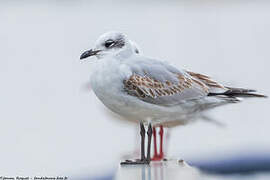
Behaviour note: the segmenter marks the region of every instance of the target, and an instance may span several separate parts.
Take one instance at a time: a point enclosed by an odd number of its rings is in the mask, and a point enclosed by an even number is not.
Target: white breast
[[[123,97],[123,80],[131,74],[131,73],[127,67],[116,60],[111,58],[112,59],[103,59],[98,62],[93,66],[93,70],[90,79],[90,83],[93,90],[98,98],[102,101],[104,105],[113,111],[121,115],[121,114],[126,106],[126,104],[128,100]]]

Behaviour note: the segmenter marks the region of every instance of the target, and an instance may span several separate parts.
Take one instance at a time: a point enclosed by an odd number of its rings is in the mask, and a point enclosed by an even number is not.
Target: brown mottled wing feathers
[[[178,83],[174,83],[169,81],[162,82],[148,76],[147,75],[143,76],[135,74],[134,74],[128,79],[124,80],[124,88],[127,90],[129,94],[142,98],[150,97],[154,99],[160,97],[170,96],[178,94],[181,94],[183,91],[194,87],[194,85],[198,86],[204,93],[208,93],[208,89],[209,89],[204,83],[196,79],[189,76],[185,76],[180,74],[174,74],[176,75],[178,79]]]
[[[218,88],[227,89],[224,86],[213,80],[208,76],[202,74],[196,73],[189,71],[185,71],[194,79],[199,80],[199,81],[204,83],[206,85],[211,88]]]

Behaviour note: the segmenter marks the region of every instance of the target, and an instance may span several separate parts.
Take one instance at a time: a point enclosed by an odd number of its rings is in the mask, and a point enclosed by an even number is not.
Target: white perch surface
[[[185,162],[182,160],[166,160],[168,161],[154,162],[154,161],[149,164],[151,165],[120,165],[116,174],[115,179],[116,180],[177,180],[182,179],[191,180],[200,179],[201,175],[200,171],[197,169],[190,166]]]

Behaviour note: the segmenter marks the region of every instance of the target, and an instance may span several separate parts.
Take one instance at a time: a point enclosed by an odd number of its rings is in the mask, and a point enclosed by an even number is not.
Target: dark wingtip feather
[[[228,90],[222,93],[210,93],[207,95],[211,96],[224,95],[230,97],[254,97],[267,98],[267,96],[262,94],[260,94],[254,93],[257,91],[252,89],[236,88],[226,87]]]
[[[267,96],[262,94],[258,94],[254,92],[258,92],[256,90],[252,89],[237,88],[225,87],[228,88],[228,92],[227,90],[224,94],[231,96],[242,97],[258,97],[267,98]]]
[[[250,97],[251,96],[257,97],[268,98],[268,96],[261,94],[256,94],[250,93]]]
[[[242,97],[256,97],[267,98],[268,96],[260,94],[250,93],[244,93],[242,94],[236,94],[233,96]]]
[[[253,89],[251,89],[239,88],[235,88],[226,86],[226,87],[229,91],[242,93],[255,92],[257,91]]]

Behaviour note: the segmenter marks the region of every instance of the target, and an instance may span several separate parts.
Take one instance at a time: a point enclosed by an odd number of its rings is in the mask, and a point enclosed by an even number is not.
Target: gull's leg
[[[145,130],[144,126],[142,122],[140,122],[140,127],[141,131],[140,129],[141,141],[141,161],[145,161]]]
[[[135,160],[136,161],[126,160],[125,162],[121,162],[121,165],[129,165],[144,164],[148,164],[150,163],[150,159],[148,162],[148,159],[145,158],[145,129],[143,124],[141,121],[140,125],[140,129],[141,141],[141,159]],[[150,141],[150,146],[151,144],[151,139]],[[148,136],[148,141],[149,139],[149,135]],[[150,154],[149,152],[149,156],[150,158]],[[148,132],[146,133],[150,134]],[[149,127],[148,130],[149,132]],[[148,153],[147,156],[148,158]],[[149,142],[148,143],[149,145]]]
[[[157,161],[158,155],[157,148],[157,144],[156,131],[156,127],[153,127],[153,133],[154,147],[154,155],[151,160],[155,161],[156,159]]]
[[[161,124],[159,133],[160,137],[160,152],[159,157],[161,161],[164,157],[163,148],[163,136],[164,130],[163,132],[163,127]]]
[[[151,141],[153,132],[151,122],[148,127],[147,136],[148,134],[148,141],[147,152],[147,156],[146,160],[149,164],[151,160]]]
[[[152,159],[154,161],[159,161],[163,159],[164,158],[163,147],[163,136],[164,132],[163,127],[161,124],[159,127],[160,130],[159,131],[160,142],[159,140],[160,144],[159,145],[159,153],[158,155],[156,138],[155,135],[156,137],[156,129],[154,126],[153,130],[154,144],[154,155]]]

